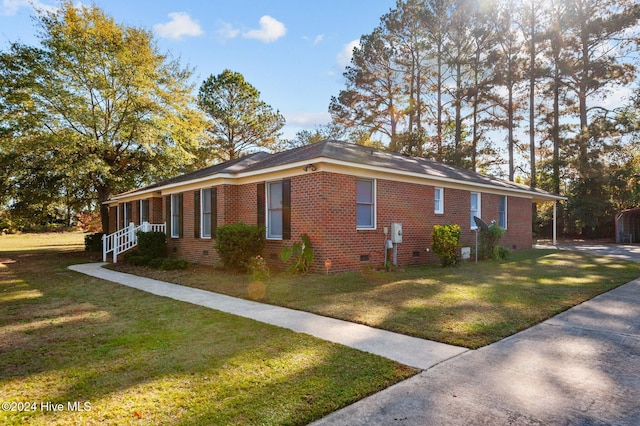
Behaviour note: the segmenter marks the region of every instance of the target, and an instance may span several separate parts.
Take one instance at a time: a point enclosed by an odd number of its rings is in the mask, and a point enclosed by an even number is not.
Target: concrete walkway
[[[388,358],[409,366],[424,370],[467,351],[468,349],[398,334],[370,327],[291,309],[274,306],[232,297],[206,291],[101,268],[105,263],[70,265],[69,269],[91,276],[114,282],[150,293],[206,307],[315,336],[321,339],[341,344]]]

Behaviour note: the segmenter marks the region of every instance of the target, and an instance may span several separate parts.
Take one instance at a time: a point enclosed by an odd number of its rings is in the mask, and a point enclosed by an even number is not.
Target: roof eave
[[[274,173],[302,167],[314,163],[324,163],[343,166],[388,174],[393,174],[425,179],[433,181],[467,186],[473,188],[490,189],[513,193],[532,198],[533,202],[567,201],[567,197],[530,190],[475,182],[462,181],[458,179],[409,171],[388,168],[340,160],[323,156],[317,157],[277,166],[236,173],[218,173],[205,177],[159,186],[145,190],[141,190],[137,192],[120,194],[112,197],[104,203],[107,204],[126,199],[134,198],[156,192],[160,194],[175,188],[216,180],[237,180],[249,178],[260,175]]]

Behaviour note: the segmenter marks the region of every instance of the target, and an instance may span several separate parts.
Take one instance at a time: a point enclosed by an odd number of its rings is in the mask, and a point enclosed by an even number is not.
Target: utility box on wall
[[[469,247],[462,247],[461,250],[461,255],[462,259],[470,259],[471,255],[471,248]]]
[[[391,236],[390,236],[392,243],[402,243],[402,224],[400,223],[392,223],[391,226]]]

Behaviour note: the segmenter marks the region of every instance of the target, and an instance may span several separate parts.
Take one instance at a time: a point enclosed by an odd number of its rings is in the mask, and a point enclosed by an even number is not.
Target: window
[[[498,213],[498,225],[504,229],[507,229],[507,196],[500,196],[499,200]]]
[[[356,213],[357,229],[375,229],[376,225],[375,220],[375,180],[362,180],[358,179],[356,182]]]
[[[201,238],[211,238],[212,234],[212,189],[201,189]]]
[[[180,238],[182,229],[182,194],[171,194],[171,238]]]
[[[122,204],[122,216],[120,216],[121,220],[121,229],[128,227],[132,219],[132,204],[131,202],[127,202]]]
[[[437,214],[443,214],[444,212],[444,189],[440,187],[436,187],[435,189],[434,187],[434,213]]]
[[[476,229],[477,227],[474,220],[474,216],[481,217],[481,193],[470,193],[470,221],[471,229]]]
[[[149,201],[150,200],[146,199],[144,200],[140,200],[139,207],[139,224],[141,225],[145,222],[149,222]]]
[[[282,182],[271,182],[267,184],[267,238],[274,239],[282,239],[283,235],[283,187]]]

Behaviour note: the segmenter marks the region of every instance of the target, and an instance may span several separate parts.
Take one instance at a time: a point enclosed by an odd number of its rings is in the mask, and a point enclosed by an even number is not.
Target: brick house
[[[396,245],[397,264],[401,266],[439,261],[430,250],[432,229],[435,224],[455,223],[462,227],[461,246],[474,247],[476,215],[488,222],[495,220],[506,230],[502,243],[513,250],[532,247],[532,202],[555,202],[564,198],[550,193],[428,160],[332,140],[325,141],[274,154],[260,152],[189,173],[149,186],[113,196],[108,202],[110,209],[110,229],[120,229],[130,222],[166,223],[170,255],[196,263],[213,264],[219,259],[213,247],[216,226],[238,222],[265,225],[267,238],[265,256],[269,262],[278,263],[281,248],[300,240],[300,234],[308,233],[315,252],[314,272],[324,271],[324,259],[331,259],[333,272],[356,270],[366,266],[376,267],[384,264],[386,232],[394,222],[402,224],[402,242]],[[391,258],[393,249],[385,253]]]

